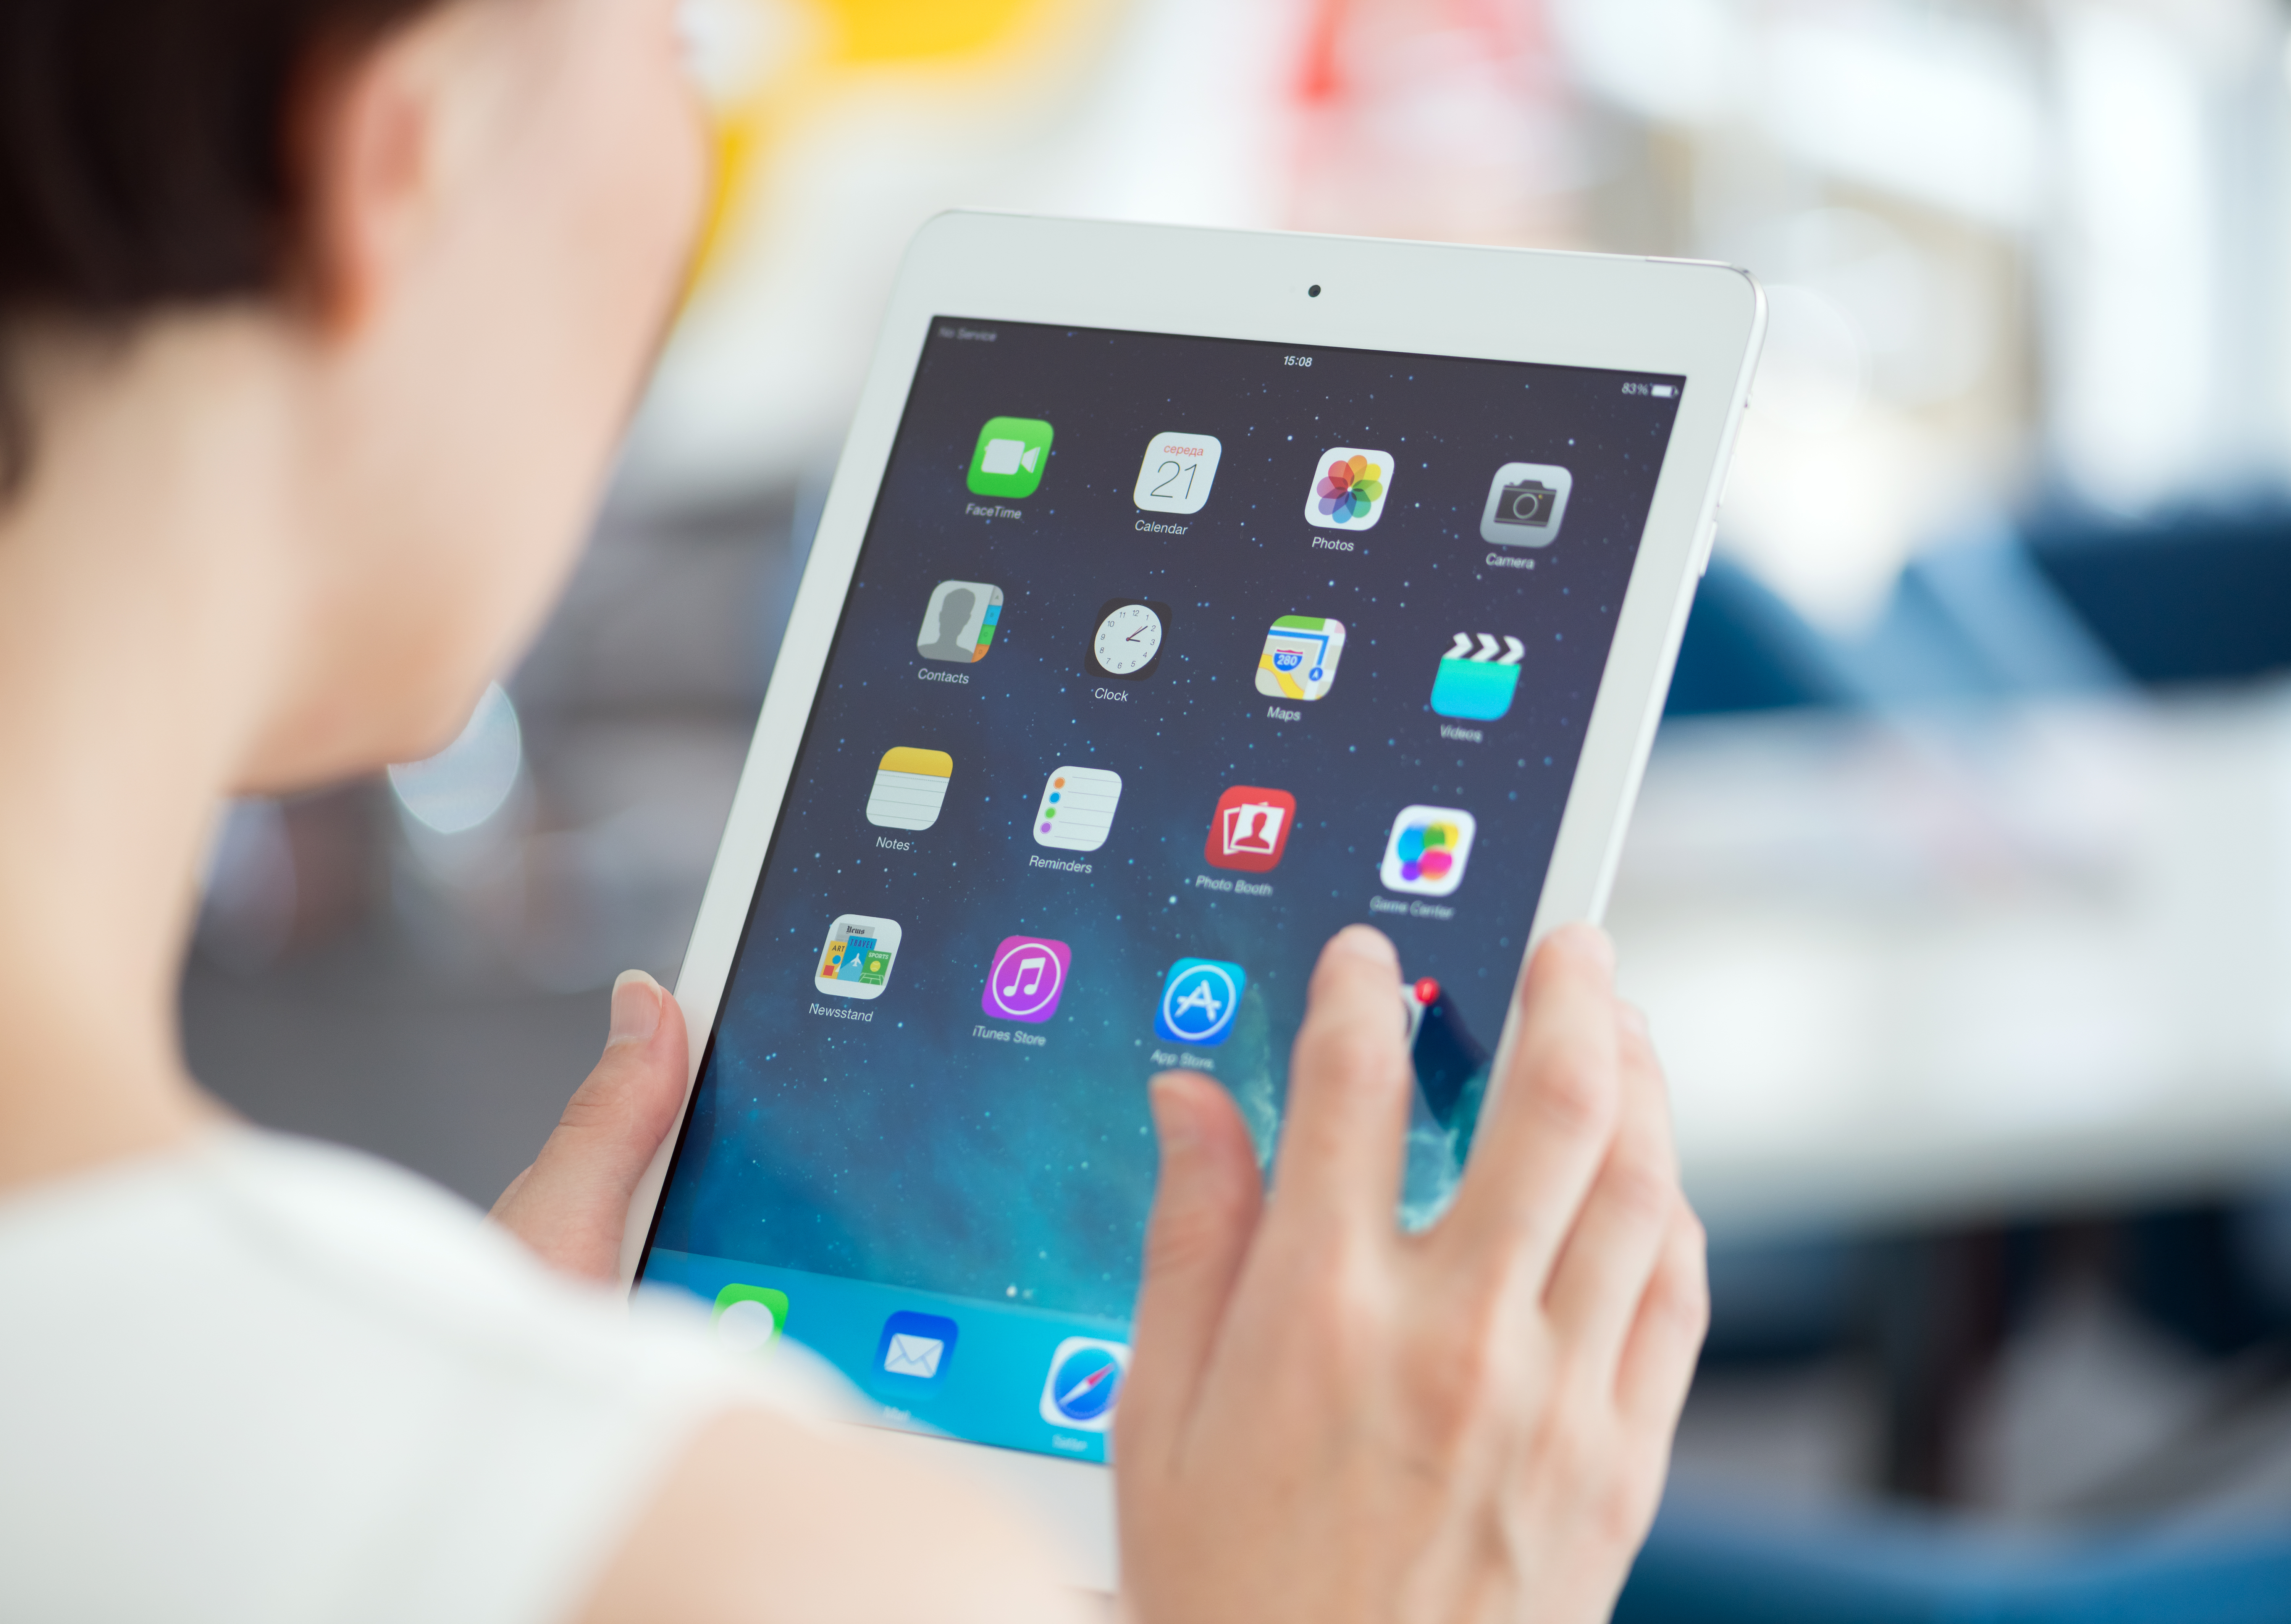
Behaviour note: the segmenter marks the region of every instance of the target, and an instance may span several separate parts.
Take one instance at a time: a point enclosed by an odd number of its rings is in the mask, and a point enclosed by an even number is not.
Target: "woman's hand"
[[[1141,1624],[1604,1619],[1652,1518],[1708,1314],[1701,1234],[1678,1186],[1663,1081],[1641,1020],[1614,997],[1607,939],[1588,926],[1558,931],[1538,952],[1523,994],[1520,1035],[1451,1210],[1423,1234],[1403,1234],[1395,1221],[1411,1088],[1397,960],[1382,935],[1357,926],[1335,937],[1321,959],[1292,1063],[1286,1123],[1267,1200],[1242,1121],[1220,1087],[1197,1073],[1166,1073],[1153,1084],[1163,1163],[1115,1450],[1126,1590]]]
[[[627,1214],[637,1183],[675,1121],[687,1080],[687,1031],[678,1001],[647,974],[632,969],[621,975],[614,988],[609,1033],[602,1059],[576,1091],[535,1162],[512,1181],[493,1209],[493,1218],[526,1242],[543,1260],[566,1272],[600,1282],[615,1281]]]

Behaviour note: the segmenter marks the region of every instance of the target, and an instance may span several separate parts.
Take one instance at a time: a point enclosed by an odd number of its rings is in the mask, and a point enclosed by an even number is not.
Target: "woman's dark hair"
[[[100,321],[122,319],[161,305],[258,293],[277,285],[293,250],[299,198],[288,134],[299,84],[319,49],[353,47],[436,0],[0,0],[0,324],[35,311]],[[0,495],[21,479],[28,450],[25,422],[0,391]]]

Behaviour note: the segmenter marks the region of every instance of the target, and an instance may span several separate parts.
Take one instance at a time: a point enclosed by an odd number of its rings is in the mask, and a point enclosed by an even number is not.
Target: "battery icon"
[[[1668,384],[1653,384],[1650,391],[1652,398],[1661,399],[1674,398],[1676,393],[1676,386]]]

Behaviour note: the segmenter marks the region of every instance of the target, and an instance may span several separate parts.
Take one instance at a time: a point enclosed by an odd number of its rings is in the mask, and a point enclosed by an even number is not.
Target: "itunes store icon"
[[[1072,950],[1065,942],[1015,936],[1004,939],[996,949],[982,998],[982,1009],[991,1017],[1033,1024],[1047,1022],[1056,1013],[1071,964]]]

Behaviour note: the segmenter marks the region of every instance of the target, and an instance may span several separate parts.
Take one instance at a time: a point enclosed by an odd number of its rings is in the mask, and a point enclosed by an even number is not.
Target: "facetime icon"
[[[1053,441],[1053,426],[1047,421],[1003,416],[991,419],[980,430],[967,479],[969,491],[975,495],[1017,498],[1030,497],[1041,483]]]

